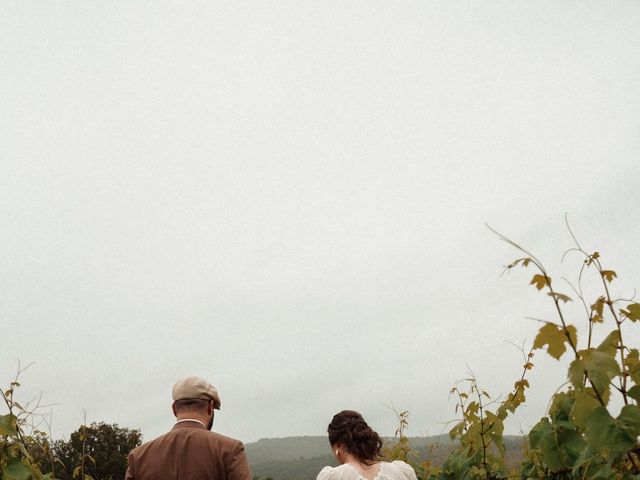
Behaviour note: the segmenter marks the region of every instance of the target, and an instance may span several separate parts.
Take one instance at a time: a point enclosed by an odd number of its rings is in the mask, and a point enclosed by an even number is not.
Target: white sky
[[[201,374],[219,388],[223,404],[215,429],[246,441],[290,435],[323,434],[332,414],[344,408],[358,409],[381,434],[393,434],[396,420],[388,405],[410,412],[410,435],[439,434],[455,412],[447,391],[471,369],[494,396],[505,395],[520,374],[522,355],[509,343],[531,342],[539,325],[525,316],[552,318],[551,304],[528,284],[532,270],[500,277],[501,267],[519,255],[483,226],[486,222],[537,253],[555,277],[576,277],[580,258],[560,256],[572,243],[564,224],[564,212],[587,250],[600,250],[605,264],[618,272],[617,295],[630,297],[640,285],[638,194],[640,183],[640,3],[633,1],[356,2],[340,1],[224,2],[17,1],[0,4],[0,381],[8,385],[18,361],[35,364],[24,373],[22,400],[42,392],[53,407],[53,436],[69,435],[86,418],[140,429],[148,440],[171,427],[170,387],[180,376]],[[527,431],[544,414],[548,398],[564,379],[564,367],[537,354],[529,403],[506,425],[509,432]],[[569,318],[582,320],[580,305],[572,305]]]

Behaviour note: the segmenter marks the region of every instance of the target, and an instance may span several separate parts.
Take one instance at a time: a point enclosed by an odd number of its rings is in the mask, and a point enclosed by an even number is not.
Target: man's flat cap
[[[214,400],[214,409],[220,409],[221,404],[219,396],[216,388],[202,378],[195,376],[191,376],[180,380],[174,384],[172,391],[172,395],[174,402],[180,400],[191,399]]]

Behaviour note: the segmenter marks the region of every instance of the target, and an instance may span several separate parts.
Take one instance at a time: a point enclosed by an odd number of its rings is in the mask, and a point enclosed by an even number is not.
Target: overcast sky
[[[0,381],[7,386],[20,362],[33,364],[23,375],[22,401],[42,393],[45,403],[53,403],[52,434],[65,437],[86,419],[140,428],[147,440],[171,428],[171,385],[184,375],[199,374],[218,386],[223,404],[214,428],[247,442],[270,436],[323,435],[333,414],[344,408],[358,409],[381,434],[393,434],[397,422],[391,407],[410,411],[410,435],[440,434],[455,415],[449,389],[471,369],[493,396],[506,395],[521,373],[522,355],[511,343],[529,345],[540,325],[526,316],[555,319],[549,299],[528,285],[533,270],[501,276],[502,268],[519,254],[486,228],[485,222],[537,254],[565,293],[572,293],[559,277],[576,278],[581,258],[561,255],[573,245],[564,223],[564,212],[586,250],[600,250],[605,265],[618,273],[614,293],[629,298],[640,285],[639,211],[640,167],[640,3],[633,1],[498,1],[486,2],[426,1],[135,2],[125,1],[17,1],[0,4]],[[528,403],[507,424],[507,432],[528,431],[546,411],[548,399],[564,380],[564,366],[537,354]],[[569,304],[569,319],[584,328],[582,306]]]

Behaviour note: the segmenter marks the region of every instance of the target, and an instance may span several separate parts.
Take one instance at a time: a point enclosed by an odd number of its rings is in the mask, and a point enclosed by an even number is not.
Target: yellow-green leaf
[[[604,278],[610,283],[612,282],[613,278],[617,278],[617,275],[615,271],[611,270],[605,270],[601,271],[602,278]]]
[[[464,431],[465,424],[464,422],[460,422],[454,426],[449,432],[449,436],[451,440],[453,440],[460,436]]]
[[[616,329],[611,332],[602,342],[597,349],[602,352],[606,353],[612,357],[616,355],[619,344],[620,338],[620,332]]]
[[[596,301],[591,307],[592,315],[591,321],[595,323],[601,323],[603,320],[603,310],[606,300],[604,296],[600,296]]]
[[[625,316],[626,317],[633,322],[640,320],[640,304],[636,303],[632,303],[628,305],[626,310],[621,310],[621,311]]]
[[[466,415],[471,416],[476,416],[479,411],[479,405],[478,403],[474,401],[475,402],[470,402],[466,410]]]
[[[569,324],[565,329],[550,322],[541,327],[534,341],[533,348],[543,348],[546,344],[547,348],[547,352],[554,358],[559,359],[567,349],[565,343],[568,343],[570,338],[574,346],[577,344],[577,332],[575,327]]]
[[[581,427],[584,427],[586,420],[593,411],[601,405],[590,387],[582,391],[576,393],[574,402],[572,406],[570,415],[575,424]]]
[[[535,274],[532,279],[530,283],[531,284],[535,285],[535,286],[538,290],[542,290],[545,286],[550,286],[551,280],[550,278],[540,274]]]
[[[568,296],[567,295],[555,292],[549,292],[548,295],[556,299],[557,300],[564,301],[562,302],[566,303],[573,300]]]
[[[17,428],[17,421],[16,417],[12,414],[7,414],[5,415],[0,415],[0,435],[5,436],[10,436],[15,437],[18,435]]]

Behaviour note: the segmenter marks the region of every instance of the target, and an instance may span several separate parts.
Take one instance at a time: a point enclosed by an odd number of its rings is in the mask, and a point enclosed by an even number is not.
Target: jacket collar
[[[178,420],[172,429],[183,428],[197,428],[206,429],[206,426],[201,421],[194,419],[181,419],[183,420]]]

